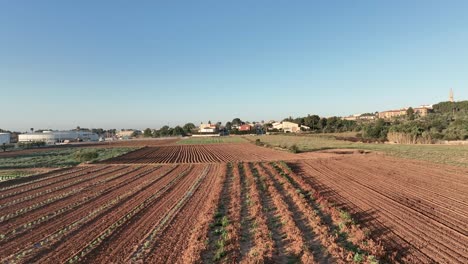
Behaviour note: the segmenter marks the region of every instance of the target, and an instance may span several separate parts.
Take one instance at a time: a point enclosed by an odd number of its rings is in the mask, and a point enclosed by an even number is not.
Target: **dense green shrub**
[[[94,160],[98,158],[99,157],[99,153],[97,151],[93,150],[94,151],[84,150],[78,150],[74,155],[75,159],[80,162],[85,162]]]
[[[296,145],[294,144],[290,146],[289,149],[292,153],[299,153],[299,147]]]
[[[389,127],[389,123],[385,122],[386,121],[382,119],[378,119],[378,120],[372,123],[369,123],[363,126],[362,137],[366,139],[385,140],[386,140]]]

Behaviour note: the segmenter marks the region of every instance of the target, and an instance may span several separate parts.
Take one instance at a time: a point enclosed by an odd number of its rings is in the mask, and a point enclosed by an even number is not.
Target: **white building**
[[[284,121],[280,123],[278,122],[276,122],[272,124],[274,130],[275,129],[281,130],[284,132],[291,132],[293,133],[300,132],[300,126],[297,124],[292,122]],[[304,126],[304,128],[309,128],[305,126]]]
[[[275,122],[273,123],[272,124],[272,128],[275,129],[281,130],[283,127],[281,122]]]
[[[85,131],[44,131],[41,133],[33,133],[21,134],[17,137],[19,142],[46,142],[46,144],[53,144],[66,141],[98,141],[99,137],[96,133]]]
[[[299,125],[295,123],[286,121],[284,121],[283,123],[282,121],[283,131],[284,132],[293,132],[291,133],[299,132],[300,130]]]
[[[199,132],[202,133],[215,133],[216,131],[216,125],[208,124],[201,124],[199,127]]]
[[[9,144],[10,142],[10,134],[8,133],[0,133],[0,145],[6,143],[4,144]]]

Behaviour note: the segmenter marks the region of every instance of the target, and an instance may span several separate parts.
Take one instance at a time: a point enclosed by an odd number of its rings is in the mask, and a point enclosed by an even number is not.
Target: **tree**
[[[172,135],[175,136],[180,136],[178,135],[185,136],[185,132],[183,128],[179,126],[176,126],[172,131]]]
[[[171,131],[170,132],[170,127],[166,125],[167,126],[163,126],[158,132],[159,136],[162,137],[169,136]]]
[[[363,136],[364,138],[385,140],[387,136],[388,130],[388,125],[385,121],[384,119],[378,119],[376,122],[367,124],[363,129]]]
[[[151,137],[153,136],[152,131],[150,128],[146,128],[144,131],[143,136],[146,137]]]
[[[137,137],[142,133],[140,131],[136,130],[132,132],[131,137],[133,137],[133,138]]]
[[[415,112],[413,108],[411,107],[409,107],[406,112],[407,116],[408,119],[410,120],[414,120],[415,118]]]
[[[234,126],[238,126],[242,125],[243,122],[242,121],[240,118],[234,118],[231,123],[233,127]]]
[[[315,130],[318,129],[320,120],[320,117],[317,115],[308,115],[308,116],[304,118],[304,125],[305,125],[311,128],[311,130]]]
[[[225,127],[227,130],[231,130],[232,128],[232,124],[229,120],[227,123],[226,121]]]
[[[196,126],[192,123],[187,123],[183,126],[183,130],[184,130],[186,134],[190,134],[192,130],[196,128]]]
[[[318,125],[319,129],[320,129],[324,130],[327,125],[327,118],[323,117],[325,118],[321,118]]]

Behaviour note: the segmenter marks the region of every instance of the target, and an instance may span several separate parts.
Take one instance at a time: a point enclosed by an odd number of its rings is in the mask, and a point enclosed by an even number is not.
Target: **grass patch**
[[[468,167],[468,145],[411,145],[389,144],[357,143],[339,140],[335,140],[334,135],[323,134],[325,135],[272,135],[254,136],[250,138],[245,138],[254,143],[256,139],[260,139],[262,143],[275,147],[282,147],[288,149],[292,148],[297,148],[298,152],[307,152],[331,149],[357,149],[374,151],[378,152],[382,152],[388,155],[408,159],[415,159],[457,166]]]
[[[0,169],[30,168],[47,167],[55,168],[56,167],[65,167],[77,165],[84,161],[101,161],[122,155],[136,148],[127,148],[123,147],[121,148],[90,148],[82,149],[72,148],[60,149],[44,152],[39,152],[30,154],[20,155],[13,157],[4,157],[0,158]]]
[[[248,142],[244,138],[236,136],[221,136],[219,137],[193,137],[181,140],[176,143],[179,144],[210,144],[229,143],[244,143]]]

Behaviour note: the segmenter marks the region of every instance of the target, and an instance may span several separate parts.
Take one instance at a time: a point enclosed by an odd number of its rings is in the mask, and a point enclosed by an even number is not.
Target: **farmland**
[[[359,149],[385,153],[385,154],[406,159],[413,159],[458,166],[468,167],[468,146],[464,145],[414,145],[392,144],[369,144],[349,142],[349,141],[336,140],[333,136],[339,134],[331,134],[329,135],[309,135],[305,136],[289,135],[273,135],[249,137],[244,137],[251,141],[258,139],[262,142],[272,147],[279,147],[287,149],[293,145],[297,145],[299,152],[313,152],[331,149]]]
[[[135,149],[135,147],[126,147],[104,148],[69,148],[47,149],[44,150],[40,149],[36,149],[14,152],[7,152],[0,156],[0,169],[36,168],[45,167],[63,167],[74,166],[80,164],[80,162],[76,157],[77,152],[94,152],[98,155],[93,161],[100,161],[119,156]]]
[[[255,146],[248,144],[215,144],[211,145],[178,145],[142,148],[125,155],[104,161],[101,163],[114,164],[134,164],[169,163],[201,163],[247,161],[257,161],[291,159],[297,159],[297,156],[286,152],[280,152],[265,148]]]
[[[238,136],[231,136],[229,137],[195,137],[181,140],[176,143],[181,144],[210,144],[229,143],[244,143],[248,141],[243,138]]]
[[[435,262],[467,263],[468,255],[465,246],[468,242],[468,207],[467,203],[468,172],[466,168],[401,159],[376,153],[365,154],[309,153],[294,154],[254,145],[249,143],[177,144],[173,141],[137,141],[134,150],[124,155],[94,163],[59,169],[21,178],[0,182],[0,255],[2,263],[260,263],[365,263],[392,262],[427,263]]]

